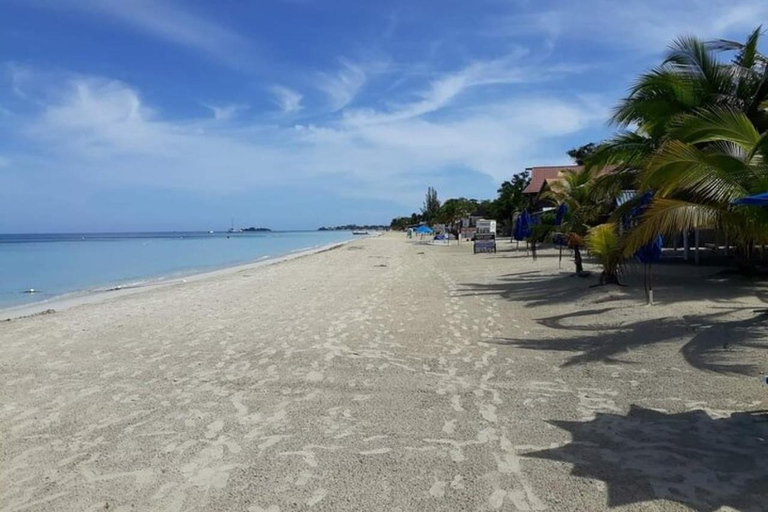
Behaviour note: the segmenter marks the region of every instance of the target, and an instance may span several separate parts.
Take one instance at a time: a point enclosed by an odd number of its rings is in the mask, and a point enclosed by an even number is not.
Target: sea
[[[353,239],[352,233],[341,231],[275,231],[271,232],[216,233],[198,232],[141,233],[8,234],[0,236],[0,309],[19,306],[69,295],[86,294],[121,287],[138,286],[181,278],[195,274],[282,256]]]

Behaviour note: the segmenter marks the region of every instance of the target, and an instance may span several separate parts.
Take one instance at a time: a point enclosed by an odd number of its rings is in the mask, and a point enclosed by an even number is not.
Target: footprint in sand
[[[208,425],[207,433],[205,434],[206,438],[212,439],[222,430],[224,426],[224,422],[221,420],[217,420],[212,423]]]
[[[311,507],[318,503],[326,497],[328,493],[326,489],[321,488],[316,490],[313,494],[311,498],[306,502],[307,506]]]
[[[492,509],[497,510],[501,508],[503,504],[506,495],[506,491],[500,489],[496,489],[492,494],[489,499],[489,504]]]
[[[442,481],[435,481],[429,490],[430,495],[435,498],[442,498],[445,494],[446,482]]]
[[[308,372],[306,376],[306,380],[309,382],[319,382],[323,380],[324,376],[322,372],[313,370],[309,372]]]
[[[490,404],[480,405],[479,409],[482,416],[486,421],[493,422],[497,422],[496,407]]]

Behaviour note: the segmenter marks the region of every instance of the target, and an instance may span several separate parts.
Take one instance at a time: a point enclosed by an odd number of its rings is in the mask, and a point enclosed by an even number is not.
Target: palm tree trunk
[[[582,274],[583,272],[583,267],[582,258],[581,254],[580,249],[577,245],[575,248],[574,246],[574,258],[576,269],[576,273],[578,274]]]

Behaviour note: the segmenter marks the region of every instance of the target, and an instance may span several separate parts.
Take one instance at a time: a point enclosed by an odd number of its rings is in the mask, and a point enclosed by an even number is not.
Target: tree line
[[[419,212],[414,212],[410,216],[396,217],[390,222],[390,228],[394,230],[404,230],[409,226],[417,225],[421,223],[431,224],[453,224],[464,218],[471,216],[477,216],[497,220],[499,224],[499,229],[509,231],[512,225],[513,216],[529,206],[529,201],[522,193],[530,182],[530,174],[527,170],[514,176],[508,181],[504,181],[498,189],[496,199],[450,198],[440,202],[437,192],[432,186],[428,188],[423,204]]]

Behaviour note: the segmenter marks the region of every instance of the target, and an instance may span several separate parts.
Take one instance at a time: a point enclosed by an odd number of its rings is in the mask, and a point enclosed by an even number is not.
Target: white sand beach
[[[670,264],[657,266],[656,307],[645,307],[640,277],[628,276],[629,287],[588,287],[597,281],[572,277],[572,263],[547,250],[535,261],[505,241],[497,254],[472,255],[470,243],[445,247],[418,244],[394,233],[273,265],[241,269],[0,324],[0,511],[73,511],[500,510],[764,510],[768,499],[768,421],[754,411],[768,409],[768,388],[760,379],[768,373],[768,316],[753,313],[768,300],[766,284],[719,274],[717,268]]]

